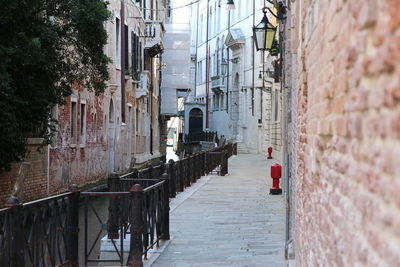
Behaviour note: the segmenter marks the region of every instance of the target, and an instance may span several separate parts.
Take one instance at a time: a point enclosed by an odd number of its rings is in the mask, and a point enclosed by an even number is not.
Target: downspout
[[[230,76],[229,69],[230,51],[229,47],[228,49],[227,47],[227,65],[226,76],[227,74],[226,81],[226,112],[229,113],[229,74]],[[228,10],[228,35],[230,32],[230,11],[232,10]]]
[[[281,73],[282,77],[281,84],[282,100],[285,105],[283,120],[284,120],[284,129],[283,156],[284,154],[283,162],[284,166],[285,192],[286,212],[285,227],[285,258],[289,260],[289,245],[294,241],[290,236],[290,219],[291,207],[290,197],[291,195],[289,177],[290,172],[288,146],[288,129],[289,131],[288,123],[289,115],[287,111],[289,105],[287,95],[288,97],[288,91],[291,86],[290,84],[287,84],[286,75],[285,71],[287,62],[286,61],[286,44],[288,35],[287,33],[290,21],[286,18],[280,25],[283,28],[280,35],[281,39]],[[287,14],[290,15],[290,1],[285,1],[287,5],[288,10]]]
[[[252,35],[252,91],[251,95],[252,99],[251,98],[252,108],[252,114],[254,117],[254,102],[255,78],[255,49],[254,38]],[[253,0],[253,29],[255,26],[255,0]]]
[[[121,25],[120,29],[121,35],[121,80],[121,121],[125,123],[125,5],[124,0],[121,0],[121,10],[120,8]]]
[[[197,83],[198,65],[198,61],[197,63],[198,55],[198,45],[199,27],[199,0],[197,3],[197,11],[196,28],[196,42],[195,46],[196,50],[195,52],[196,52],[195,56],[196,56],[195,65],[195,69],[194,86],[194,98],[197,94]]]
[[[210,128],[209,127],[209,74],[210,70],[209,65],[210,61],[209,56],[209,0],[207,0],[207,6],[206,10],[207,14],[206,29],[206,72],[206,129]]]

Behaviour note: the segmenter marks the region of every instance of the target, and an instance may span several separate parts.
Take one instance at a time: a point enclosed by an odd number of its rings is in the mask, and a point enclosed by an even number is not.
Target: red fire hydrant
[[[282,166],[278,164],[275,164],[271,166],[271,177],[273,180],[272,188],[270,190],[270,194],[273,195],[280,195],[282,194],[282,190],[279,185],[280,180],[282,173]]]
[[[273,148],[272,147],[268,147],[268,159],[272,159],[272,154]]]

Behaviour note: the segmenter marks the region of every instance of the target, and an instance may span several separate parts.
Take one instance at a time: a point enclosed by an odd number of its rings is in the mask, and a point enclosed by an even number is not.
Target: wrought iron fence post
[[[176,183],[175,179],[176,179],[175,175],[175,171],[174,167],[175,163],[173,159],[170,159],[168,163],[169,163],[168,168],[169,178],[170,186],[171,192],[170,190],[170,195],[172,198],[176,196]]]
[[[198,157],[199,155],[197,151],[196,154],[194,156],[194,167],[193,165],[194,173],[194,179],[195,183],[197,181],[199,177],[199,172],[198,168],[199,164],[198,163],[199,157]]]
[[[186,168],[187,172],[186,173],[186,179],[187,183],[186,186],[189,187],[192,182],[192,174],[193,170],[191,169],[192,161],[192,156],[189,155],[188,158]]]
[[[148,179],[153,179],[153,167],[151,163],[150,162],[147,164],[148,172]]]
[[[163,211],[163,225],[162,230],[163,230],[160,238],[164,240],[169,240],[170,238],[169,225],[169,214],[170,210],[169,201],[169,184],[170,180],[168,175],[169,174],[166,173],[162,174],[161,179],[165,181],[163,190],[164,188]]]
[[[139,173],[137,168],[133,168],[132,171],[131,177],[130,178],[134,179],[138,178],[138,175]]]
[[[78,257],[79,253],[79,206],[80,190],[76,184],[69,185],[69,191],[73,193],[71,195],[69,198],[68,217],[67,222],[66,237],[67,241],[66,252],[66,258],[68,261],[70,267],[78,267],[79,265]]]
[[[143,190],[142,185],[136,184],[130,189],[132,205],[132,208],[130,212],[131,231],[130,244],[130,250],[128,264],[129,267],[143,267],[142,253],[143,255],[143,242],[142,238],[144,229],[144,224],[142,214]]]
[[[159,161],[160,169],[160,175],[162,175],[165,171],[165,165],[163,161]]]
[[[25,246],[25,242],[22,225],[23,218],[23,207],[17,197],[12,196],[6,201],[5,207],[9,208],[11,209],[10,216],[11,241],[10,249],[10,253],[9,266],[12,267],[16,267],[25,266],[25,255],[24,250]]]
[[[233,155],[237,155],[237,143],[234,143],[233,154]]]
[[[190,172],[190,177],[189,175],[190,179],[188,180],[190,180],[190,184],[193,184],[195,181],[195,170],[194,166],[195,160],[195,156],[190,156],[189,166]]]
[[[208,168],[209,170],[208,164],[209,166],[209,155],[206,151],[205,153],[204,158],[204,170],[206,175],[210,174],[209,173]]]
[[[115,195],[110,196],[108,211],[109,209],[109,216],[107,226],[108,235],[108,239],[118,239],[119,237],[119,202],[118,197],[119,196]],[[120,178],[116,173],[112,173],[108,178],[107,182],[108,184],[109,192],[119,192],[120,190]]]
[[[179,191],[182,192],[184,191],[184,162],[185,161],[181,160],[179,162],[179,168],[178,166],[179,174]]]
[[[205,152],[201,152],[201,166],[200,164],[201,172],[201,176],[204,176],[205,174]]]
[[[221,154],[221,176],[225,176],[228,172],[228,150],[223,150],[223,152]]]

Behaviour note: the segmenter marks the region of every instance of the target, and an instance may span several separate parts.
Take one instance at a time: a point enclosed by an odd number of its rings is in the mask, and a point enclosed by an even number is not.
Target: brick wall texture
[[[400,0],[315,0],[291,1],[293,28],[291,33],[293,52],[297,57],[297,105],[297,115],[296,218],[295,245],[297,266],[400,266],[400,10]]]
[[[48,151],[47,146],[39,150],[40,142],[28,142],[28,149],[30,152],[24,161],[31,163],[30,167],[28,168],[26,177],[22,186],[20,192],[17,196],[21,202],[26,202],[40,198],[45,197],[47,193],[48,186],[47,182],[48,160]],[[1,173],[0,176],[0,207],[2,207],[12,193],[20,167],[20,164],[13,164],[10,171]],[[40,141],[40,139],[35,141]]]

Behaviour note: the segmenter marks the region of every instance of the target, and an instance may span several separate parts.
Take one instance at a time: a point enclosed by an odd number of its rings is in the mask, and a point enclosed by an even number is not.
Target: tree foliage
[[[21,161],[26,154],[26,143],[28,137],[32,137],[33,133],[48,140],[48,127],[51,107],[57,104],[63,104],[65,97],[71,94],[73,85],[79,84],[99,94],[104,90],[108,76],[107,66],[110,59],[103,52],[103,48],[107,41],[107,34],[104,28],[104,22],[109,19],[110,13],[107,9],[107,2],[100,0],[0,0],[0,124],[0,172],[9,169],[10,163]]]

